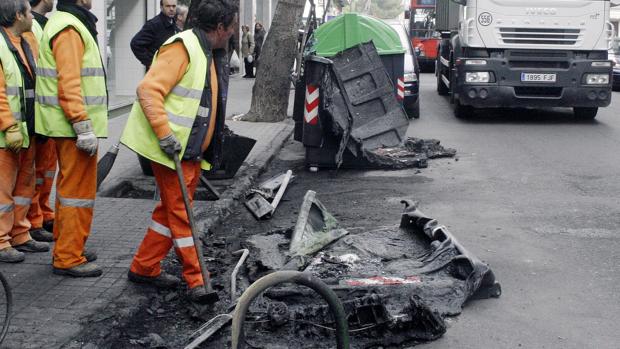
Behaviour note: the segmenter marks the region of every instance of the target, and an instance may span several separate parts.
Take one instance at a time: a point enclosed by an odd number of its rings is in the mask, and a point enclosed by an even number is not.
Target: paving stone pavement
[[[122,295],[128,287],[126,274],[133,255],[144,234],[155,204],[154,200],[98,197],[96,201],[94,225],[86,247],[96,250],[98,257],[97,263],[105,270],[101,277],[81,279],[52,275],[51,253],[28,254],[25,262],[17,264],[0,263],[0,270],[8,280],[12,288],[14,303],[14,309],[8,336],[0,348],[57,348],[65,346],[80,330],[83,323],[112,301]],[[291,134],[293,127],[291,120],[278,123],[252,123],[228,120],[227,124],[235,133],[257,139],[257,143],[237,175],[218,202],[195,202],[195,213],[202,231],[223,218],[231,211],[231,206],[236,203]],[[113,170],[106,181],[108,185],[114,185],[116,178],[142,176],[134,153],[126,149],[121,149]],[[250,101],[248,95],[253,80],[233,78],[228,104],[236,106],[228,111],[229,117],[241,110],[248,110]],[[110,120],[110,138],[100,143],[100,157],[111,144],[117,141],[127,115]]]

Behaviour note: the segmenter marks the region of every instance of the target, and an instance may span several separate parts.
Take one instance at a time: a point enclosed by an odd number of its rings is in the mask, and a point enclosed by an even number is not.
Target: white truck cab
[[[573,107],[576,116],[583,118],[595,118],[598,107],[608,106],[611,100],[611,76],[612,64],[606,56],[613,40],[615,30],[609,19],[611,5],[618,1],[600,0],[438,0],[437,27],[444,39],[440,45],[436,71],[439,94],[451,94],[457,116],[468,116],[475,108],[494,107]]]

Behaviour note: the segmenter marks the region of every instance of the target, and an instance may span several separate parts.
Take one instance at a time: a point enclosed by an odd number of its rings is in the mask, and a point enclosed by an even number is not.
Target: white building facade
[[[145,70],[141,63],[134,56],[130,48],[130,42],[132,38],[141,28],[147,20],[160,13],[160,0],[94,0],[92,11],[100,20],[97,24],[98,36],[102,57],[107,70],[110,99],[110,107],[114,108],[116,104],[125,104],[132,100],[135,95],[137,85],[144,75]],[[275,10],[276,0],[238,0],[240,9],[239,24],[253,27],[256,21],[260,21],[268,32]]]

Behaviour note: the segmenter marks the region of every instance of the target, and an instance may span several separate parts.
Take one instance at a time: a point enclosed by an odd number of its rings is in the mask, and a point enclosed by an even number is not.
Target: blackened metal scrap
[[[405,208],[401,222],[401,228],[416,234],[423,234],[431,240],[434,250],[422,260],[428,263],[423,273],[431,273],[447,266],[451,275],[456,278],[465,281],[467,297],[474,295],[480,289],[491,290],[490,295],[498,298],[501,294],[501,286],[495,279],[494,273],[487,264],[483,262],[461,245],[445,226],[439,224],[437,220],[430,218],[416,208],[415,203],[409,200],[404,200]]]
[[[364,150],[363,155],[368,161],[378,168],[388,168],[395,169],[416,167],[419,168],[424,168],[428,167],[428,159],[432,159],[446,157],[454,157],[456,154],[456,150],[451,148],[446,148],[441,145],[439,140],[433,139],[408,138],[403,145],[395,147],[387,147],[370,150]]]

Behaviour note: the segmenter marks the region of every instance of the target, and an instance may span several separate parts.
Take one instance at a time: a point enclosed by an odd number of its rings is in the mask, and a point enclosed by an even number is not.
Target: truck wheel
[[[449,93],[449,89],[445,84],[442,79],[442,72],[444,71],[443,67],[439,64],[441,64],[438,59],[436,65],[437,86],[437,91],[439,95],[444,96],[448,95]]]
[[[598,107],[574,107],[573,110],[574,114],[577,119],[586,120],[591,120],[595,119],[598,111]]]
[[[475,108],[471,106],[462,105],[458,99],[456,99],[455,102],[455,106],[454,113],[457,118],[461,119],[465,119],[470,118],[474,116],[475,110]]]
[[[420,115],[420,102],[418,97],[418,99],[414,105],[408,108],[406,108],[406,113],[409,119],[419,119]]]

